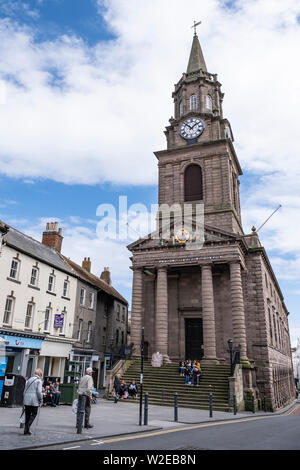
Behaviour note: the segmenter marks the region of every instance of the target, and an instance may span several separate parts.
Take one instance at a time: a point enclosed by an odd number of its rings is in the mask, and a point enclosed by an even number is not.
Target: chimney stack
[[[84,260],[82,262],[82,268],[89,272],[91,272],[91,262],[90,258],[84,258]]]
[[[46,229],[43,233],[42,244],[51,248],[55,250],[60,253],[61,251],[63,238],[62,234],[62,230],[60,227],[58,230],[58,222],[52,222],[46,224]]]
[[[109,285],[111,285],[111,277],[109,267],[104,267],[104,271],[101,274],[100,279],[101,279]]]

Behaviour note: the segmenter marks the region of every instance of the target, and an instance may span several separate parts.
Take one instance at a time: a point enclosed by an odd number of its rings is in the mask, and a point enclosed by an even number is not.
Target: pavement
[[[254,414],[250,412],[241,412],[236,415],[232,413],[214,411],[211,419],[208,410],[202,410],[183,408],[178,408],[178,422],[174,422],[174,411],[172,407],[149,405],[149,417],[147,426],[139,426],[139,403],[138,398],[134,404],[124,400],[117,403],[100,398],[97,404],[92,405],[90,422],[95,426],[91,429],[83,429],[82,434],[78,434],[75,426],[76,418],[71,406],[63,405],[54,408],[50,407],[42,407],[37,418],[31,428],[32,436],[24,435],[19,423],[21,408],[0,408],[0,450],[30,449],[48,446],[96,439],[100,439],[143,432],[165,429],[171,429],[175,427],[183,427],[188,424],[195,424],[245,418],[254,418],[267,415],[282,414],[294,409],[300,402],[296,400],[290,405],[276,413],[258,412]]]

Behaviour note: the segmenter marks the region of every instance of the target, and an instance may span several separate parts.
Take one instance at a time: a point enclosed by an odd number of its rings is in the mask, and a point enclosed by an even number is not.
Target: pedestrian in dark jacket
[[[190,385],[191,383],[191,367],[187,366],[185,368],[185,385]]]
[[[39,406],[43,403],[42,386],[42,369],[37,369],[34,376],[27,380],[24,391],[23,400],[24,398],[25,418],[25,422],[24,435],[31,435],[30,428],[36,417],[38,412]]]
[[[113,401],[117,404],[120,393],[121,388],[120,377],[119,375],[116,375],[114,382],[115,401]]]
[[[136,397],[138,393],[138,389],[137,385],[133,379],[131,382],[131,383],[128,388],[129,397],[136,398]]]

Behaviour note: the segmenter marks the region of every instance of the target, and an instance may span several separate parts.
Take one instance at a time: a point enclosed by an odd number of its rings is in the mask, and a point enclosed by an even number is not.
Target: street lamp
[[[234,372],[233,369],[233,340],[231,339],[228,340],[228,344],[230,355],[230,376],[232,377]]]
[[[141,361],[140,380],[140,399],[139,418],[139,424],[141,427],[142,423],[142,416],[143,396],[143,381],[144,361],[144,328],[143,326],[141,333]]]

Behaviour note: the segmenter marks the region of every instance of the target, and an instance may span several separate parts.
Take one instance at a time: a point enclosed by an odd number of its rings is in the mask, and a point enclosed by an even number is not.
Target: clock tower
[[[128,246],[132,254],[133,281],[131,315],[131,340],[133,344],[133,357],[140,357],[141,332],[144,327],[147,354],[149,359],[155,352],[160,352],[166,362],[197,358],[206,366],[215,368],[216,380],[219,380],[218,368],[230,362],[228,345],[232,344],[240,352],[240,361],[231,380],[232,393],[239,396],[239,409],[251,409],[252,396],[266,400],[271,411],[294,400],[293,374],[289,341],[288,315],[283,296],[267,255],[254,228],[251,234],[244,234],[241,219],[239,180],[242,172],[233,144],[233,135],[229,121],[223,115],[223,95],[217,75],[208,72],[198,37],[195,31],[187,70],[176,85],[173,93],[174,115],[165,131],[168,146],[165,150],[154,152],[158,161],[159,183],[158,230]],[[175,218],[173,209],[176,205],[185,216],[179,220],[181,225],[175,229]],[[199,205],[203,210],[202,226],[197,226],[197,209]],[[187,206],[193,229],[187,229],[185,214]],[[169,209],[169,216],[162,215],[163,207]],[[169,230],[165,231],[164,222],[168,218]]]
[[[154,153],[159,160],[159,204],[182,204],[193,201],[203,202],[205,209],[205,222],[219,228],[242,234],[239,188],[239,177],[242,173],[233,145],[233,135],[229,121],[223,117],[223,103],[224,95],[221,90],[221,85],[216,74],[208,73],[198,36],[195,32],[187,70],[176,85],[173,93],[174,105],[174,116],[170,120],[170,125],[166,128],[167,150]]]

